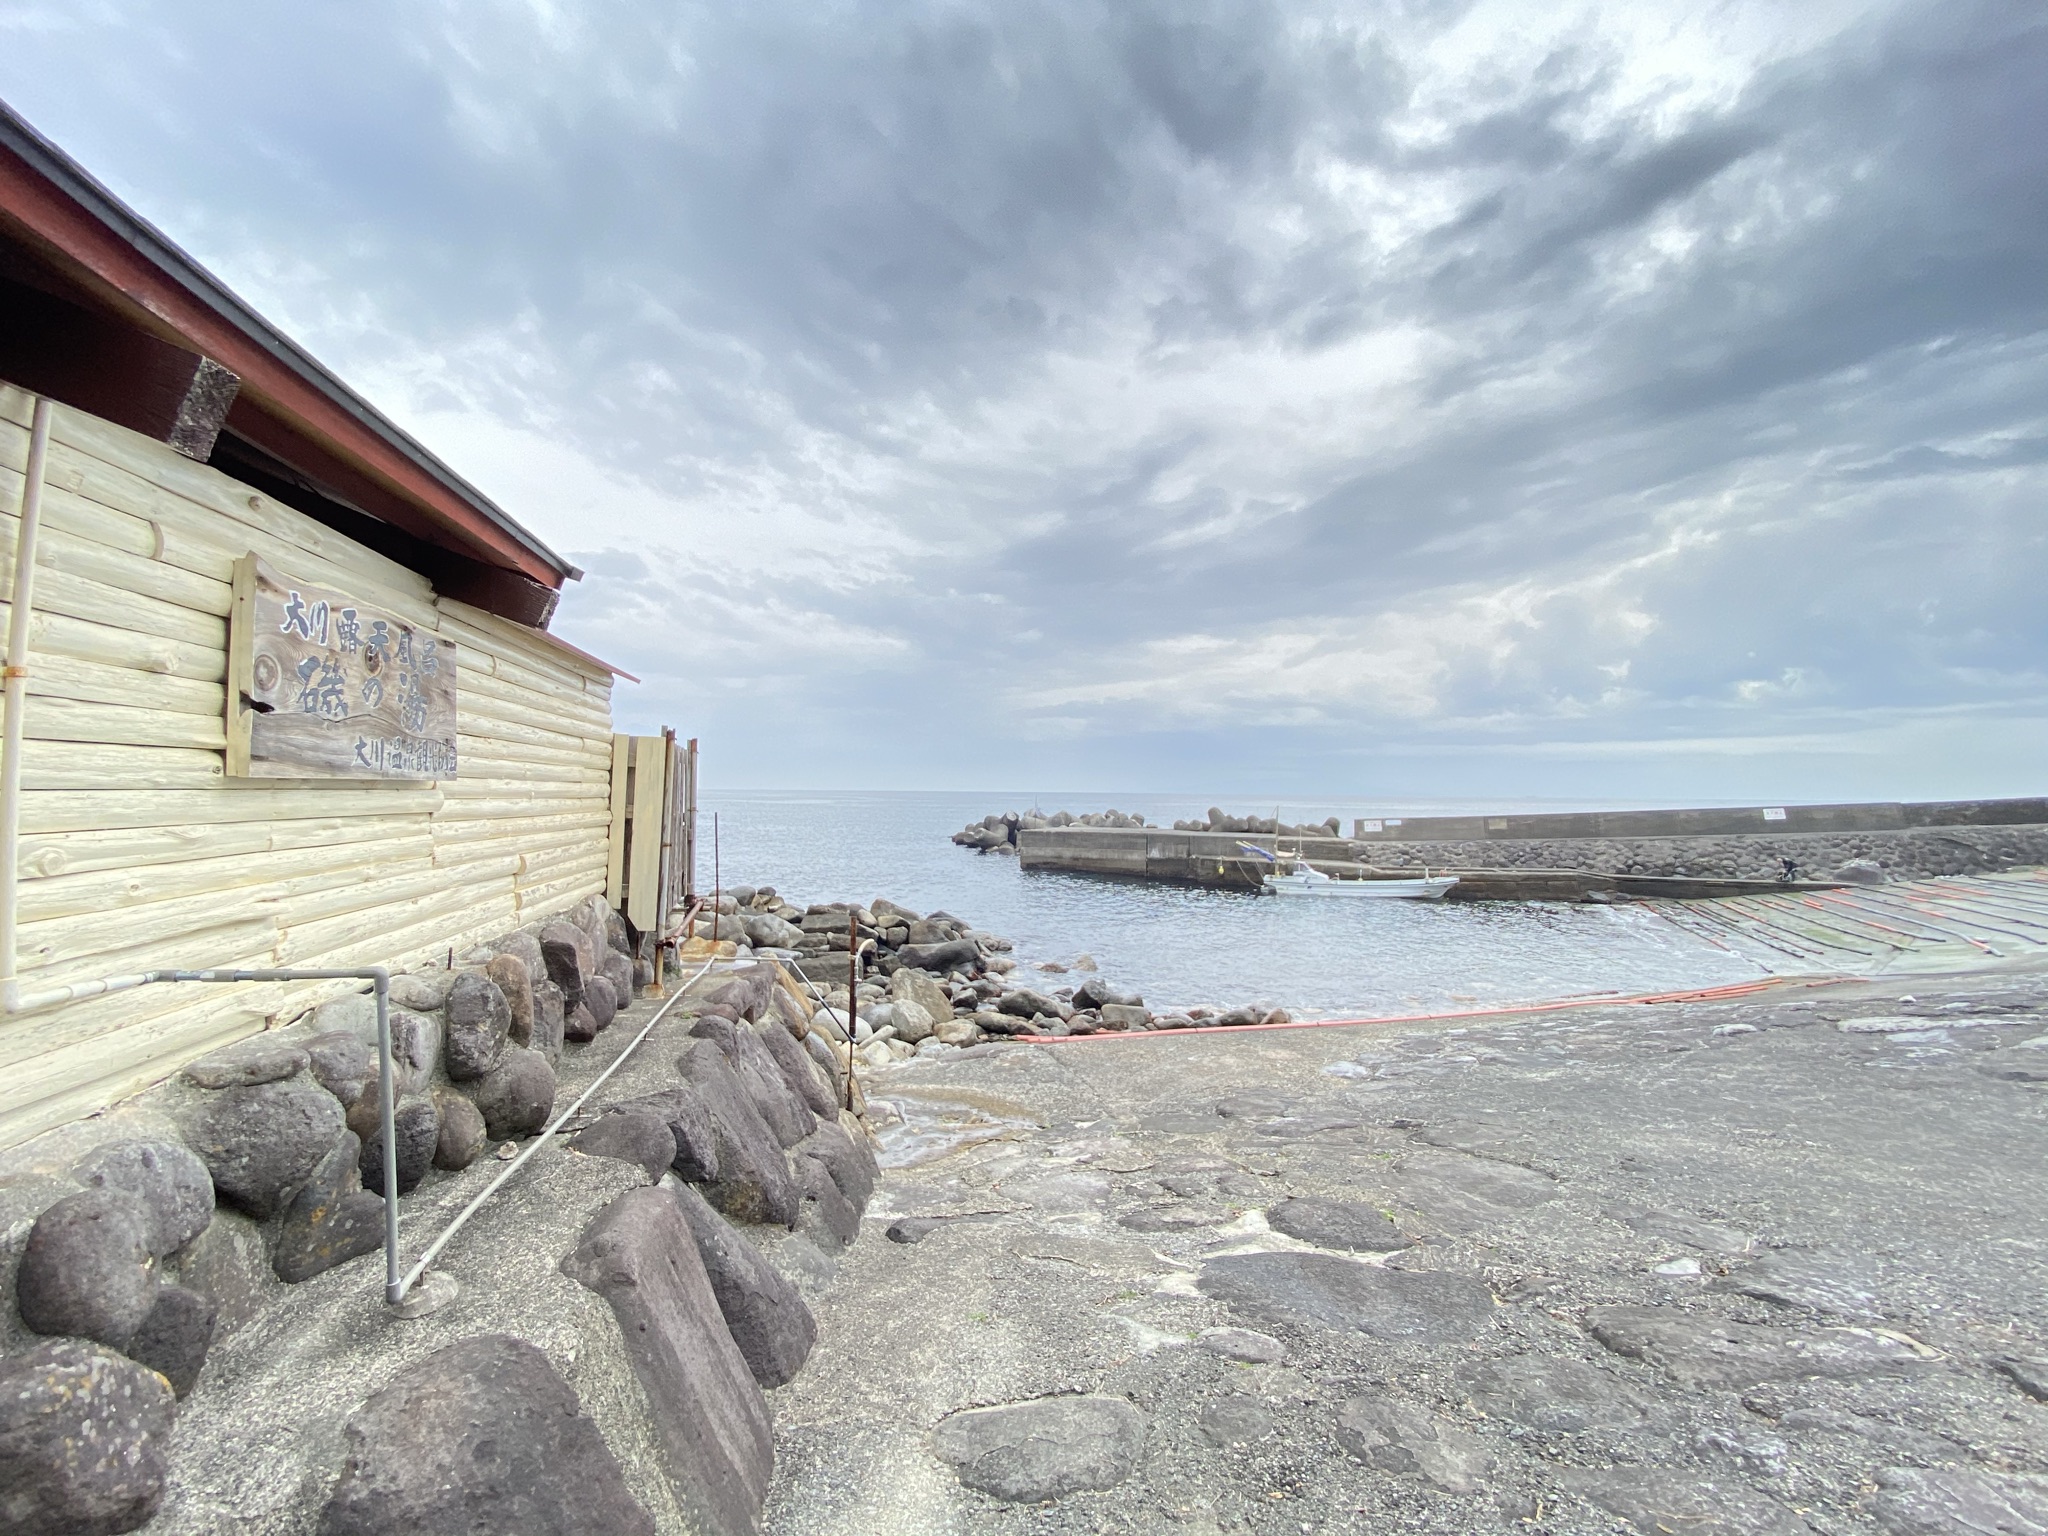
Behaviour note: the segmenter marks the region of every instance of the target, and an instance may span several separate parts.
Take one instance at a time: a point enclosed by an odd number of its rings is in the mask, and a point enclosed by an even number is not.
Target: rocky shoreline
[[[1037,811],[994,814],[969,824],[950,838],[954,844],[984,852],[1015,852],[1014,832],[1074,827],[1128,830],[1150,827],[1144,815],[1112,810],[1078,815],[1064,811],[1048,815]],[[1219,808],[1210,807],[1205,820],[1175,820],[1170,830],[1276,835],[1293,837],[1340,838],[1342,821],[1334,815],[1317,824],[1288,824],[1273,818],[1228,815]]]
[[[878,1068],[1007,1038],[1245,1026],[1289,1022],[1288,1012],[1268,1004],[1205,1006],[1155,1013],[1138,993],[1103,979],[1085,954],[1071,963],[1043,962],[1034,968],[1045,980],[1032,985],[1020,977],[1011,942],[944,911],[922,914],[888,899],[796,905],[772,887],[738,886],[718,895],[692,928],[695,938],[733,944],[734,955],[777,959],[796,979],[811,1007],[810,1032],[822,1044],[844,1050],[848,1040],[848,953],[858,954],[850,1033],[859,1061]],[[1068,984],[1049,979],[1075,973],[1082,979]]]

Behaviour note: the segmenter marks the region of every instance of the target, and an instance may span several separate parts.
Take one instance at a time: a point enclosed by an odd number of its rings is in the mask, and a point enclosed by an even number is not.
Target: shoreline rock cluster
[[[1078,815],[1064,811],[1048,815],[1038,811],[991,814],[953,834],[951,842],[983,852],[1015,851],[1011,831],[1038,830],[1073,826],[1115,829],[1142,829],[1149,825],[1143,815],[1112,810]]]
[[[1018,978],[1012,943],[941,910],[920,916],[901,904],[879,897],[864,905],[825,902],[800,908],[771,887],[736,886],[716,899],[717,912],[696,919],[694,935],[734,942],[739,952],[776,959],[797,979],[791,994],[808,1006],[812,1049],[843,1054],[848,1041],[847,984],[850,946],[859,956],[851,1026],[857,1059],[873,1068],[1020,1035],[1060,1036],[1289,1022],[1286,1010],[1260,1005],[1154,1013],[1140,995],[1099,978],[1093,959],[1083,956],[1072,964],[1084,979],[1069,985],[1029,984]],[[1036,968],[1047,976],[1064,974],[1070,967],[1046,961]]]

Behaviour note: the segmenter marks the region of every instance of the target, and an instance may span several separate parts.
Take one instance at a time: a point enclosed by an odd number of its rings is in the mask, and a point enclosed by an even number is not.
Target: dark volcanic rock
[[[1621,1355],[1650,1363],[1681,1384],[1742,1388],[1764,1382],[1809,1377],[1850,1377],[1912,1373],[1928,1364],[1910,1345],[1875,1332],[1767,1327],[1663,1308],[1626,1306],[1595,1309],[1588,1318],[1587,1328],[1599,1342]]]
[[[74,1168],[74,1175],[89,1187],[123,1190],[139,1198],[150,1214],[150,1251],[157,1257],[167,1256],[198,1236],[210,1224],[215,1210],[213,1181],[203,1161],[181,1143],[136,1141],[112,1144],[95,1152]]]
[[[630,1006],[636,991],[635,984],[636,964],[630,956],[613,950],[604,959],[600,970],[613,989],[617,1008],[622,1010]]]
[[[840,1190],[828,1166],[818,1158],[800,1157],[792,1160],[803,1203],[798,1224],[824,1252],[832,1252],[851,1244],[858,1235],[861,1213]]]
[[[1409,1247],[1409,1241],[1382,1211],[1368,1204],[1307,1198],[1289,1198],[1267,1210],[1267,1222],[1276,1231],[1319,1247],[1366,1252],[1390,1252]]]
[[[164,1497],[167,1475],[165,1456],[174,1414],[174,1395],[151,1370],[89,1344],[59,1339],[0,1361],[0,1531],[10,1536],[103,1536],[136,1530],[152,1519]]]
[[[23,1322],[37,1333],[91,1338],[116,1349],[126,1349],[153,1306],[159,1280],[149,1264],[154,1223],[150,1211],[137,1196],[115,1188],[93,1188],[60,1199],[37,1218],[24,1247],[16,1285],[16,1299]]]
[[[1876,1479],[1881,1490],[1874,1501],[1879,1522],[1891,1536],[1976,1536],[2034,1536],[2048,1529],[2048,1478],[2037,1474],[1996,1473],[1971,1469],[1941,1470],[1898,1468],[1879,1471]]]
[[[1146,1419],[1125,1399],[1076,1394],[955,1413],[941,1422],[932,1434],[936,1454],[952,1465],[963,1484],[1012,1502],[1034,1503],[1078,1491],[1107,1489],[1126,1479],[1135,1467],[1146,1435]]]
[[[606,1157],[638,1165],[647,1173],[649,1183],[657,1183],[668,1172],[676,1154],[676,1140],[661,1112],[647,1104],[629,1104],[612,1108],[570,1139],[569,1145],[586,1155]]]
[[[974,969],[980,965],[980,950],[973,940],[963,939],[949,941],[905,944],[897,953],[902,965],[937,973]]]
[[[181,1076],[199,1088],[212,1090],[254,1086],[288,1079],[309,1067],[308,1054],[297,1046],[265,1034],[259,1034],[193,1060],[182,1069]]]
[[[459,1341],[408,1367],[355,1411],[345,1426],[346,1462],[320,1520],[320,1536],[434,1536],[438,1533],[518,1536],[653,1536],[654,1523],[629,1492],[621,1469],[573,1391],[536,1347],[505,1335],[485,1335]]]
[[[665,1122],[675,1143],[671,1166],[679,1178],[692,1183],[714,1180],[720,1171],[716,1128],[698,1093],[688,1086],[678,1086],[613,1105],[616,1110],[648,1108]]]
[[[569,1008],[564,1022],[564,1039],[571,1043],[587,1043],[595,1038],[603,1027],[597,1020],[586,1000],[580,999]]]
[[[389,1025],[392,1042],[395,1090],[399,1094],[427,1091],[441,1060],[442,1028],[437,1017],[394,1007],[389,1010]]]
[[[622,1195],[594,1220],[562,1270],[610,1303],[638,1379],[652,1406],[651,1424],[669,1482],[689,1517],[708,1532],[751,1534],[773,1470],[772,1435],[766,1403],[726,1323],[680,1203],[668,1190],[645,1187]]]
[[[533,988],[534,1015],[531,1048],[543,1054],[552,1065],[558,1059],[566,1036],[566,1009],[561,989],[550,980],[535,981]]]
[[[322,1162],[287,1206],[272,1259],[273,1271],[286,1283],[298,1283],[348,1260],[379,1248],[383,1241],[384,1200],[361,1190],[358,1163],[361,1146],[353,1133],[344,1131],[342,1140]]]
[[[335,1030],[312,1036],[302,1042],[314,1079],[346,1106],[355,1103],[368,1085],[376,1080],[379,1069],[375,1048],[346,1030]]]
[[[610,1026],[617,1014],[619,1005],[617,991],[609,977],[600,974],[590,977],[586,983],[583,1002],[599,1032]]]
[[[788,1030],[772,1018],[757,1027],[761,1045],[774,1062],[785,1082],[815,1116],[828,1121],[836,1120],[838,1108],[829,1077],[811,1058]]]
[[[129,1356],[166,1377],[177,1397],[185,1397],[195,1385],[213,1336],[218,1311],[212,1299],[197,1292],[178,1285],[160,1284],[150,1311],[127,1348]]]
[[[692,1188],[670,1189],[691,1229],[708,1279],[732,1337],[757,1382],[764,1388],[781,1386],[796,1377],[816,1340],[816,1324],[799,1291]]]
[[[791,1149],[791,1159],[810,1157],[823,1163],[841,1192],[857,1213],[864,1210],[872,1196],[878,1172],[871,1148],[844,1128],[835,1117],[818,1122],[811,1135]]]
[[[446,1072],[452,1081],[471,1081],[481,1077],[495,1065],[506,1043],[512,1020],[510,1005],[498,985],[480,972],[464,972],[455,979],[444,1006]]]
[[[207,1165],[218,1194],[259,1220],[272,1216],[346,1133],[343,1107],[308,1075],[302,1075],[249,1087],[228,1088],[200,1094],[186,1125],[186,1139]]]
[[[1484,1486],[1494,1467],[1493,1457],[1481,1440],[1444,1422],[1418,1405],[1379,1398],[1357,1397],[1343,1403],[1336,1414],[1336,1436],[1347,1452],[1366,1465],[1380,1471],[1419,1476],[1446,1493],[1473,1493]]]
[[[539,944],[548,979],[560,990],[566,1008],[571,1009],[582,1000],[586,977],[581,956],[584,940],[574,926],[565,922],[556,922],[549,925],[540,935]]]
[[[502,953],[493,957],[484,968],[484,974],[496,985],[506,1001],[509,1017],[508,1038],[515,1044],[525,1046],[533,1044],[535,1013],[532,979],[525,960],[516,954]]]
[[[783,1148],[793,1147],[810,1134],[818,1121],[801,1096],[790,1086],[782,1070],[757,1031],[745,1025],[736,1026],[728,1058],[762,1118]]]
[[[1334,1256],[1308,1253],[1262,1253],[1220,1257],[1205,1264],[1197,1281],[1200,1291],[1224,1302],[1250,1321],[1353,1330],[1387,1341],[1447,1342],[1471,1337],[1490,1321],[1496,1307],[1488,1287],[1475,1280],[1440,1273],[1385,1270]]]
[[[714,1041],[698,1040],[678,1060],[683,1075],[697,1093],[711,1121],[717,1148],[718,1175],[702,1181],[706,1195],[720,1210],[738,1220],[795,1227],[801,1212],[800,1192],[779,1143],[755,1109],[749,1094]]]
[[[490,1140],[501,1141],[537,1135],[545,1126],[553,1108],[557,1082],[553,1069],[539,1052],[508,1046],[493,1069],[466,1090],[484,1119]]]
[[[1573,1358],[1530,1354],[1478,1362],[1463,1367],[1456,1376],[1473,1403],[1493,1419],[1524,1428],[1553,1433],[1574,1433],[1595,1428],[1627,1428],[1645,1423],[1651,1414],[1651,1401],[1614,1373]]]
[[[439,1113],[434,1098],[421,1094],[402,1099],[394,1108],[394,1144],[397,1150],[397,1187],[399,1195],[410,1194],[433,1165],[439,1142]],[[384,1193],[381,1115],[375,1094],[365,1094],[369,1114],[351,1113],[350,1126],[360,1141],[359,1165],[362,1186],[376,1194]]]
[[[433,1161],[435,1166],[447,1171],[458,1171],[469,1166],[489,1145],[489,1135],[482,1113],[467,1097],[449,1090],[437,1090],[435,1098],[439,1121]]]

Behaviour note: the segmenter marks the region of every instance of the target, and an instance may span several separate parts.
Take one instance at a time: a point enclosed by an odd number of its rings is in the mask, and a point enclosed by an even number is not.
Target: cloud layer
[[[556,627],[648,680],[621,696],[622,719],[703,736],[728,782],[1703,799],[2037,792],[2048,721],[2048,23],[2027,4],[1717,5],[1675,24],[1667,6],[1031,4],[368,4],[337,10],[0,0],[0,93],[589,572]]]

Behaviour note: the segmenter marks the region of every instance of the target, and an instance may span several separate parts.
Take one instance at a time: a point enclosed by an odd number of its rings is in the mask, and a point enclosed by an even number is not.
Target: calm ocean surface
[[[1105,978],[1140,991],[1153,1009],[1266,1002],[1309,1015],[1379,1014],[1609,992],[1631,993],[1752,979],[1761,973],[1749,963],[1705,944],[1641,909],[1547,904],[1298,901],[1020,870],[1014,857],[980,854],[951,845],[950,834],[987,813],[1031,808],[1030,798],[1003,793],[815,792],[707,794],[702,805],[700,884],[713,882],[711,812],[716,814],[725,884],[771,884],[796,903],[885,897],[920,911],[943,909],[1015,942],[1020,968],[1092,954]],[[1075,797],[1040,797],[1042,810],[1081,813],[1114,806],[1160,825],[1203,813],[1205,806],[1174,796]],[[1461,803],[1279,804],[1282,820],[1472,810]],[[1232,813],[1270,815],[1275,807],[1232,804]]]

